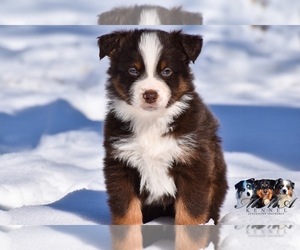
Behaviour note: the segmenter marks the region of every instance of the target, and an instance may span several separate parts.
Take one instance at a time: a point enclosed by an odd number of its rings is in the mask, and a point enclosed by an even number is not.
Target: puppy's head
[[[270,199],[273,195],[273,190],[275,183],[275,181],[273,180],[267,179],[263,179],[261,180],[255,181],[256,188],[256,192],[257,196],[261,198],[262,199]]]
[[[159,30],[136,29],[129,31],[118,31],[98,37],[99,53],[100,59],[108,56],[110,60],[110,66],[108,72],[109,76],[109,80],[107,85],[108,97],[112,100],[118,99],[123,101],[135,108],[148,111],[153,111],[167,108],[180,99],[186,94],[194,90],[192,82],[193,75],[190,72],[189,63],[195,61],[200,53],[202,46],[202,38],[198,36],[183,34],[181,31],[167,32]]]
[[[293,193],[293,191],[295,184],[290,180],[284,180],[280,178],[281,179],[276,180],[275,187],[275,192],[277,196],[288,196],[292,197]]]
[[[249,198],[249,199],[253,196],[254,192],[254,178],[250,178],[252,179],[243,180],[236,184],[235,185],[236,192],[236,196],[238,199],[245,198]]]

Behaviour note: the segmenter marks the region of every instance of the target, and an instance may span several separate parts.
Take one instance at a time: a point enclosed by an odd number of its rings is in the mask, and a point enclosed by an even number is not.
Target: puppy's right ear
[[[275,186],[284,180],[281,178],[280,178],[276,180],[275,185]]]
[[[110,57],[114,54],[116,50],[120,48],[124,42],[127,34],[128,34],[128,32],[120,31],[117,32],[116,32],[100,36],[98,38],[99,55],[100,59],[104,58],[106,56]]]
[[[240,183],[235,184],[235,189],[237,189],[242,186],[243,181],[238,182]]]

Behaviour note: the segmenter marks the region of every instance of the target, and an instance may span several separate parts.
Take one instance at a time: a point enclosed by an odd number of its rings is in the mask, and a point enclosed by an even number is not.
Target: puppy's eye
[[[128,71],[129,74],[136,77],[137,76],[140,74],[138,70],[135,68],[129,68]]]
[[[173,71],[169,68],[165,68],[161,73],[161,74],[163,77],[167,77],[171,76],[172,72]]]

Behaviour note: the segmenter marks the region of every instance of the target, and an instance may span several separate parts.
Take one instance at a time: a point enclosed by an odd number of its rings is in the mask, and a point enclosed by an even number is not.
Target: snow
[[[39,3],[35,1],[20,1],[12,6],[11,1],[3,0],[0,6],[0,24],[45,24],[49,25],[0,26],[0,226],[0,237],[1,249],[111,249],[110,241],[114,230],[109,226],[110,218],[102,169],[103,148],[102,126],[106,108],[104,88],[108,63],[107,58],[99,61],[96,37],[119,28],[115,27],[84,25],[73,26],[68,24],[95,24],[98,14],[115,6],[114,1],[87,1],[79,0],[66,2],[45,0]],[[217,228],[222,249],[233,249],[242,243],[246,250],[256,247],[295,249],[300,241],[294,236],[299,234],[300,215],[299,201],[289,210],[282,215],[248,215],[244,209],[235,209],[235,195],[234,184],[245,178],[286,178],[295,181],[295,196],[299,196],[300,174],[300,108],[300,53],[300,26],[271,26],[265,31],[251,26],[223,24],[288,24],[299,23],[299,1],[287,0],[269,0],[266,7],[261,6],[258,1],[240,1],[233,4],[223,1],[184,1],[164,1],[164,7],[182,4],[187,10],[203,12],[205,23],[220,25],[184,26],[183,31],[204,35],[204,46],[201,55],[192,67],[197,90],[218,118],[221,125],[220,134],[222,138],[228,170],[229,191],[221,211],[221,226]],[[168,231],[173,223],[171,219],[161,218],[148,224],[160,232]],[[170,237],[154,238],[145,249],[160,249],[170,245]],[[148,233],[143,231],[143,238],[150,239],[154,229]],[[182,28],[177,26],[156,27],[168,30]],[[272,231],[271,225],[281,225]],[[261,238],[273,239],[264,243]],[[66,24],[61,26],[53,26],[48,24]],[[211,242],[207,249],[213,249]],[[158,0],[152,4],[161,4]],[[264,225],[260,229],[257,224]]]

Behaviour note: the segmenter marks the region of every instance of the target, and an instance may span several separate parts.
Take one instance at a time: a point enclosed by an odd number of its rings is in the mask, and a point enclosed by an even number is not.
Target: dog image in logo
[[[255,193],[251,199],[251,200],[247,207],[257,208],[261,208],[273,203],[275,199],[275,195],[274,190],[275,180],[267,179],[262,179],[260,180],[255,180],[255,184],[254,182],[255,188]]]
[[[274,190],[275,188],[275,194],[277,199],[276,203],[279,208],[287,207],[291,207],[293,204],[295,200],[294,198],[293,200],[293,195],[294,191],[295,183],[290,180],[284,180],[280,178],[281,179],[277,179],[275,185]]]
[[[242,180],[236,184],[235,185],[236,193],[236,197],[237,203],[235,206],[235,208],[240,208],[246,206],[244,205],[248,205],[255,192],[255,180],[254,178],[250,178],[252,179]]]

